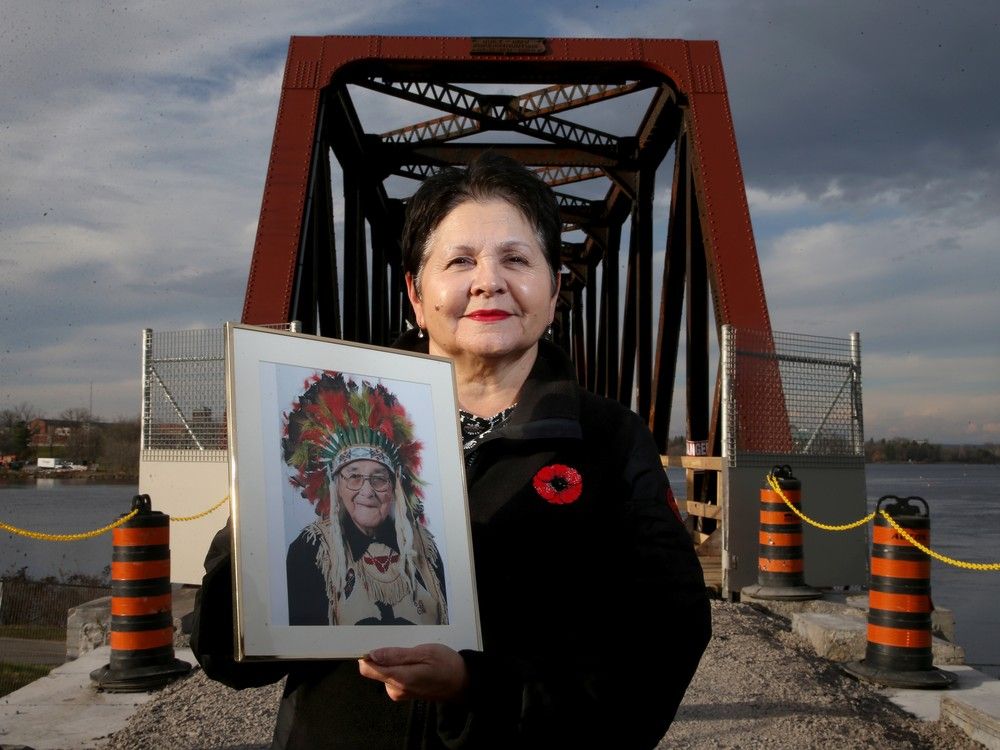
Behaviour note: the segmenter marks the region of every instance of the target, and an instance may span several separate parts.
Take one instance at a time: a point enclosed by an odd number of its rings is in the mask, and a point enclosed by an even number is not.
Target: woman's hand
[[[385,648],[375,649],[359,661],[359,669],[362,676],[383,682],[390,698],[395,701],[417,699],[437,701],[453,701],[461,699],[467,687],[468,675],[464,660],[455,650],[439,644],[425,644],[410,648]]]

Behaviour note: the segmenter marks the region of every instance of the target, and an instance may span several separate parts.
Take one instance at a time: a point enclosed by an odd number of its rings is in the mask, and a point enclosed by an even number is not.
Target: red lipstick
[[[511,317],[511,313],[503,310],[493,309],[486,309],[482,310],[478,310],[468,314],[466,317],[478,322],[496,322],[504,320],[509,317]]]

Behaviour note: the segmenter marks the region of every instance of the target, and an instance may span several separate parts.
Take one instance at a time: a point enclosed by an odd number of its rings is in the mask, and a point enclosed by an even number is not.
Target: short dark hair
[[[426,179],[408,202],[401,242],[403,269],[418,282],[429,238],[441,221],[457,206],[468,201],[503,200],[518,209],[534,230],[551,269],[553,283],[558,276],[561,265],[561,221],[555,197],[551,189],[538,175],[510,157],[487,151],[474,159],[466,169],[447,168]]]

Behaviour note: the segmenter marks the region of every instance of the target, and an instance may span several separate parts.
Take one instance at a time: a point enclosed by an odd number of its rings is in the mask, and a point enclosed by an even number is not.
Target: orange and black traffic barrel
[[[801,520],[789,508],[779,494],[766,485],[760,489],[759,529],[758,584],[743,588],[742,593],[753,598],[771,600],[804,600],[821,598],[822,592],[805,584]],[[773,467],[771,474],[775,477],[782,492],[791,504],[798,508],[801,501],[801,482],[794,477],[790,465]]]
[[[90,676],[101,690],[112,692],[137,692],[161,687],[173,679],[190,671],[191,665],[175,658],[173,643],[174,638],[170,574],[169,515],[152,510],[149,495],[138,495],[133,498],[132,509],[137,511],[136,515],[113,531],[110,663],[92,672]]]
[[[945,688],[954,682],[954,675],[932,666],[932,609],[930,579],[931,565],[929,556],[914,546],[889,524],[879,511],[883,510],[915,540],[928,547],[930,542],[930,522],[928,505],[922,498],[885,495],[877,503],[872,544],[866,655],[864,661],[847,664],[844,668],[851,674],[871,682],[894,687],[923,688]]]

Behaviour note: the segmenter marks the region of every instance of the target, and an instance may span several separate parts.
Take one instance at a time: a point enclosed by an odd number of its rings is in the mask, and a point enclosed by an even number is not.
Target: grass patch
[[[0,625],[0,637],[19,638],[28,639],[58,641],[65,641],[66,637],[66,631],[65,627],[35,625],[13,624]]]
[[[42,677],[47,676],[53,667],[49,666],[30,664],[18,664],[0,661],[0,696],[4,696],[21,688]]]

